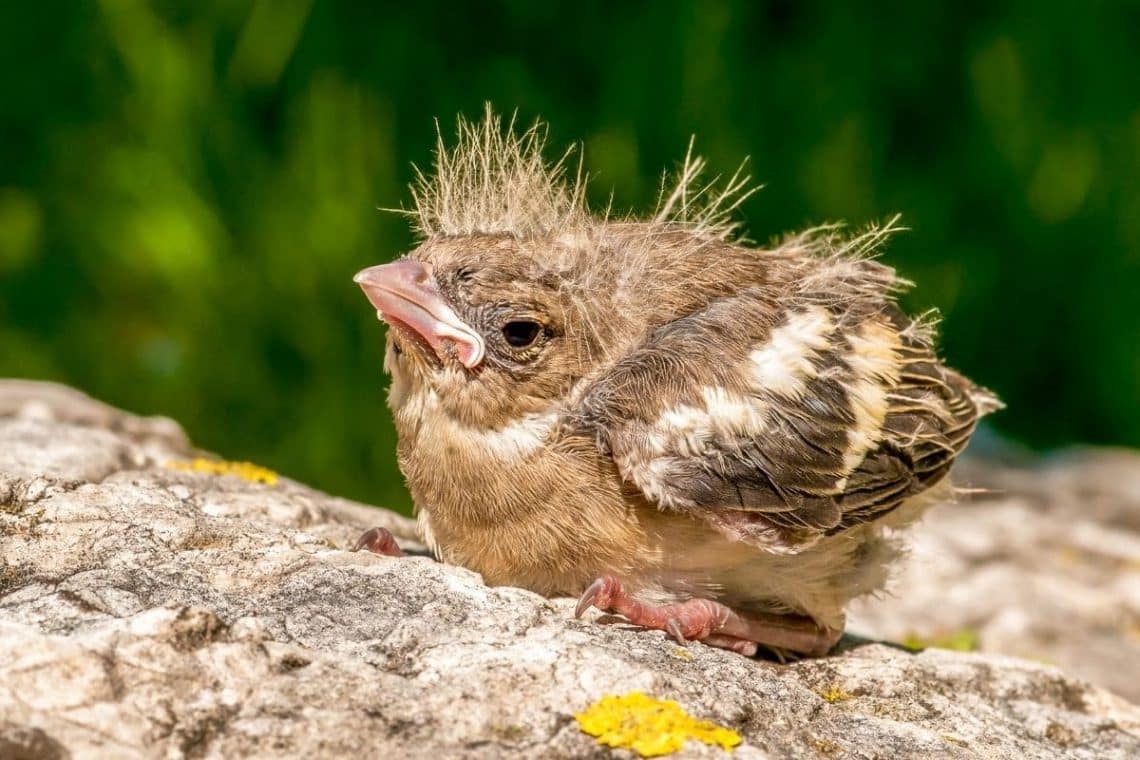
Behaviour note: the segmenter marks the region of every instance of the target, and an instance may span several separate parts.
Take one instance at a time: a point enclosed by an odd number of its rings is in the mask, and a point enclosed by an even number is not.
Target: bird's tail
[[[969,391],[969,395],[977,410],[979,417],[987,415],[1005,408],[1005,405],[995,393],[981,386],[974,385]]]

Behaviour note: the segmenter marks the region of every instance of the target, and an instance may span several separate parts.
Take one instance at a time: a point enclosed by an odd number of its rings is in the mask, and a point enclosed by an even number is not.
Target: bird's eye
[[[538,338],[542,330],[542,326],[537,322],[530,320],[516,320],[505,323],[502,328],[503,336],[509,345],[516,348],[524,348],[533,345]]]

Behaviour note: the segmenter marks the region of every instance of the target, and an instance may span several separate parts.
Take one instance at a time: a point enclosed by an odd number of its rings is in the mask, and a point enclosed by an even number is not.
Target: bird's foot
[[[591,607],[620,614],[636,625],[666,632],[682,645],[691,639],[753,657],[760,645],[777,651],[809,656],[823,656],[834,646],[842,635],[842,631],[822,626],[805,616],[756,613],[742,614],[714,600],[695,598],[679,602],[656,605],[640,602],[627,592],[616,577],[607,575],[599,578],[587,588],[579,600],[574,615],[580,617]]]
[[[385,556],[400,557],[406,556],[404,551],[400,548],[395,538],[387,528],[375,527],[364,532],[357,540],[353,547],[352,551],[359,551],[364,548],[371,552]]]

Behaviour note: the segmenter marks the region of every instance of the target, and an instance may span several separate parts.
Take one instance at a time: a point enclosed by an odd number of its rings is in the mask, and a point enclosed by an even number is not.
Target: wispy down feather
[[[566,149],[556,161],[549,162],[543,157],[549,128],[539,121],[519,132],[514,115],[505,124],[488,103],[481,122],[458,117],[456,141],[449,146],[439,127],[433,169],[429,174],[416,168],[416,179],[411,188],[415,206],[410,213],[422,237],[486,234],[508,234],[520,238],[553,237],[580,232],[613,221],[609,209],[593,213],[585,198],[587,180],[580,154],[574,162],[575,148]],[[718,177],[705,181],[706,160],[694,154],[692,140],[683,163],[674,177],[663,176],[657,208],[651,219],[641,220],[655,231],[687,229],[703,239],[731,240],[739,225],[733,214],[756,189],[740,167],[724,184]]]
[[[424,237],[482,234],[510,234],[521,238],[550,235],[588,223],[589,215],[584,196],[586,182],[579,161],[573,181],[567,178],[567,168],[574,149],[567,150],[555,163],[548,163],[543,155],[548,129],[539,121],[521,133],[516,131],[514,115],[503,130],[502,119],[487,105],[482,122],[471,122],[459,116],[456,142],[448,147],[437,122],[437,145],[432,173],[428,175],[416,168],[416,180],[412,186],[415,226]]]

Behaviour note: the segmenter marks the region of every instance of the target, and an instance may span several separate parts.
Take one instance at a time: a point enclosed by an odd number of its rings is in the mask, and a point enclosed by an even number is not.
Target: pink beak
[[[485,346],[482,336],[459,318],[438,289],[433,277],[430,265],[409,259],[402,259],[391,263],[371,267],[358,272],[354,278],[377,311],[377,316],[390,324],[397,323],[414,331],[426,341],[440,359],[445,357],[445,347],[449,344],[454,346],[456,356],[465,367],[473,368],[483,360]]]

